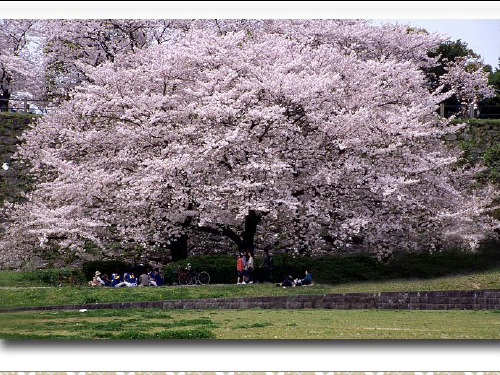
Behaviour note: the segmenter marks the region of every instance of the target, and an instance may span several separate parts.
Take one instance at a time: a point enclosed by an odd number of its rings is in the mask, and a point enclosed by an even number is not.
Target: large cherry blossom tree
[[[304,21],[222,22],[196,22],[176,40],[142,49],[140,53],[117,54],[113,60],[85,70],[89,80],[78,87],[72,98],[26,133],[19,157],[29,163],[37,184],[24,205],[10,207],[12,221],[2,255],[5,260],[29,256],[35,249],[27,245],[36,238],[40,245],[56,241],[62,250],[82,254],[86,240],[101,246],[103,253],[110,255],[109,242],[138,243],[151,250],[182,237],[212,232],[230,239],[241,249],[275,245],[279,241],[298,251],[370,251],[382,257],[396,249],[416,250],[434,248],[456,243],[474,247],[493,232],[498,224],[486,214],[495,192],[492,187],[474,188],[474,170],[456,166],[459,150],[443,142],[442,137],[459,129],[437,116],[437,106],[451,93],[431,92],[422,69],[436,62],[427,53],[441,41],[438,37],[395,26],[374,27],[363,21]]]

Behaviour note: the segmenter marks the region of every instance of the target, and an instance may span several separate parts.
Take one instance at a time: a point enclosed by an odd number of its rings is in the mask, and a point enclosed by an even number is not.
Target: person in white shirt
[[[254,262],[253,257],[250,251],[247,251],[247,260],[245,266],[245,270],[246,276],[248,280],[247,282],[248,284],[252,284],[253,282],[253,278]]]

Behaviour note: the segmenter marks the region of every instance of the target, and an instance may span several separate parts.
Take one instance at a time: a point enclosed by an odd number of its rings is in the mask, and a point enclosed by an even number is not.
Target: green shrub
[[[455,124],[466,123],[472,125],[499,125],[500,127],[500,119],[452,119],[451,121],[450,119],[450,124]]]
[[[47,269],[18,272],[0,272],[0,286],[14,286],[12,285],[29,287],[34,286],[54,286],[60,276],[67,277],[71,276],[73,274],[82,285],[85,281],[85,276],[81,270],[61,268],[62,269]]]
[[[439,276],[444,276],[453,273],[467,271],[473,271],[486,269],[500,265],[499,243],[491,242],[484,243],[480,251],[474,253],[457,249],[450,249],[432,253],[428,252],[414,253],[407,253],[403,252],[394,254],[392,258],[386,265],[387,273],[393,277],[408,278],[427,278]]]
[[[312,277],[316,282],[333,284],[359,280],[373,280],[386,278],[384,271],[384,265],[368,254],[358,254],[349,256],[325,256],[315,261],[311,268]]]
[[[80,270],[72,269],[60,268],[62,269],[48,269],[44,270],[32,271],[34,273],[33,277],[38,277],[40,281],[44,284],[53,285],[58,280],[60,276],[65,277],[69,277],[72,275],[76,276],[80,284],[84,284],[86,281],[84,273]]]

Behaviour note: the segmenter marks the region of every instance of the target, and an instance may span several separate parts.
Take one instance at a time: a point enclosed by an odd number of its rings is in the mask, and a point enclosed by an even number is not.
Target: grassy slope
[[[0,299],[2,307],[69,304],[98,303],[129,301],[148,301],[174,299],[201,298],[245,297],[250,296],[273,296],[303,294],[313,294],[359,292],[439,290],[462,289],[498,289],[500,270],[495,269],[464,275],[460,275],[422,280],[396,280],[373,282],[359,282],[335,285],[316,285],[308,287],[286,288],[279,288],[272,284],[234,285],[216,285],[187,287],[133,288],[110,288],[68,287],[58,288],[52,287],[40,288],[32,287],[0,288]],[[3,271],[0,275],[0,280],[12,277]]]
[[[97,310],[84,312],[72,311],[48,312],[29,312],[2,314],[2,324],[0,328],[0,338],[7,339],[45,338],[56,339],[127,339],[132,338],[155,339],[284,339],[499,339],[500,317],[499,312],[487,311],[399,311],[377,310],[262,310],[258,309],[242,310],[206,310],[202,311],[184,310],[140,309],[142,310]]]
[[[475,125],[500,125],[500,119],[454,119],[449,121],[451,124],[464,123]]]

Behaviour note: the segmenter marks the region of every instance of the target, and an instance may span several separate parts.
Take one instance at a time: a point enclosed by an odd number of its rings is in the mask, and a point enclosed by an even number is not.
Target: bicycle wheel
[[[72,287],[76,287],[81,285],[81,281],[75,276],[74,275],[70,277],[70,283]]]
[[[209,284],[210,280],[210,277],[208,273],[204,271],[202,272],[200,272],[198,276],[198,283],[202,285],[206,285]]]
[[[190,280],[189,276],[185,274],[182,274],[178,276],[178,281],[180,285],[185,285],[189,284]]]

